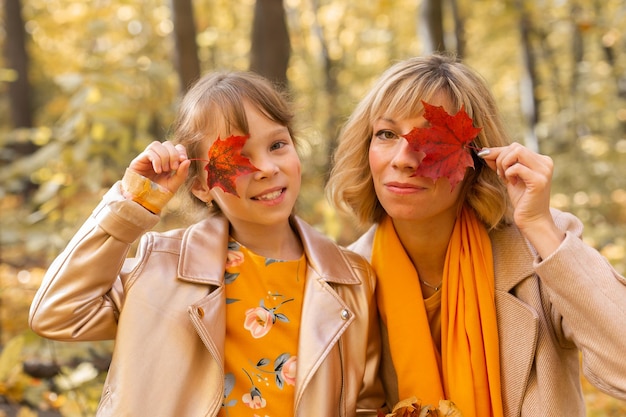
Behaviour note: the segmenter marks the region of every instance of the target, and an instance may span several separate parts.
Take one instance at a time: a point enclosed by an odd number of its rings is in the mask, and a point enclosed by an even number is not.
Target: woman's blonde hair
[[[202,171],[207,155],[201,154],[203,141],[209,139],[212,143],[220,134],[223,140],[235,131],[245,134],[250,134],[244,107],[244,102],[252,105],[270,120],[288,128],[289,133],[295,142],[292,122],[294,118],[287,95],[265,78],[252,72],[214,72],[201,77],[188,91],[182,99],[173,127],[172,142],[184,145],[189,159],[197,159],[192,162],[187,180],[181,188],[181,196],[188,198],[195,208],[205,207],[205,203],[195,197],[191,192],[194,182],[205,177]]]
[[[341,130],[338,140],[338,146],[333,155],[333,166],[326,187],[328,199],[341,211],[355,215],[361,227],[381,221],[385,212],[376,195],[370,169],[368,156],[374,121],[382,117],[397,119],[411,118],[421,115],[424,110],[422,101],[429,102],[437,95],[443,94],[456,112],[463,106],[475,125],[482,129],[472,145],[476,148],[506,146],[510,141],[494,99],[483,78],[474,71],[450,55],[435,54],[428,56],[411,58],[397,63],[384,72],[368,93],[357,106]],[[511,221],[511,205],[505,186],[492,169],[483,169],[485,163],[473,154],[475,169],[469,168],[464,179],[460,198],[473,208],[481,220],[491,229]]]

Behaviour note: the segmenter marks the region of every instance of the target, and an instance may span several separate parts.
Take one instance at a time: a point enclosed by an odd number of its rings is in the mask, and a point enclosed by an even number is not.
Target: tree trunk
[[[181,86],[181,91],[184,92],[200,77],[200,65],[197,51],[196,32],[192,1],[190,0],[171,0],[174,22],[176,65]]]
[[[525,9],[524,0],[519,0],[516,2],[520,15],[520,22],[519,20],[522,56],[522,71],[520,83],[520,92],[521,110],[525,120],[526,125],[525,140],[525,145],[529,148],[535,151],[540,151],[535,129],[538,122],[538,102],[534,93],[536,84],[536,62],[530,38],[531,26],[530,19]]]
[[[465,21],[463,16],[459,9],[459,5],[457,0],[449,0],[451,7],[453,16],[454,24],[454,28],[456,44],[456,53],[461,59],[464,58],[465,48],[465,28],[464,23]]]
[[[5,54],[7,63],[7,67],[15,71],[16,76],[14,81],[8,83],[8,94],[9,98],[12,124],[16,128],[28,128],[32,126],[31,89],[28,76],[29,61],[25,45],[25,36],[24,25],[21,13],[21,0],[4,0],[4,10],[6,34],[5,47]]]
[[[290,43],[284,7],[282,0],[257,0],[255,4],[254,17],[252,32],[250,70],[262,75],[284,88],[288,87],[287,72],[290,55]]]
[[[325,78],[324,87],[324,105],[326,109],[338,109],[339,84],[337,77],[340,62],[331,57],[329,51],[328,43],[324,35],[323,30],[317,18],[320,6],[319,0],[312,0],[312,5],[315,17],[313,23],[313,32],[317,38],[320,46],[323,72]],[[327,139],[325,143],[326,150],[321,171],[325,173],[325,181],[327,180],[332,164],[333,155],[337,145],[337,130],[341,123],[341,118],[337,111],[325,111],[326,118],[324,130],[322,133]]]
[[[418,14],[418,37],[422,40],[423,48],[423,54],[430,54],[437,51],[446,51],[444,39],[443,23],[442,0],[422,0]]]

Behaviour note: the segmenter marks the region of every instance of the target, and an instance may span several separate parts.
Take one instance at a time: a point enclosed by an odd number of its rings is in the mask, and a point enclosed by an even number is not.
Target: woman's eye
[[[377,132],[376,131],[375,137],[384,140],[396,139],[398,137],[393,131],[387,130],[381,130]]]

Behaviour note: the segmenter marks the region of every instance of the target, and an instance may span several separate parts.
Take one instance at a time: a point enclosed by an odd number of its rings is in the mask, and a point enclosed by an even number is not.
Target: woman
[[[97,415],[121,417],[194,416],[339,416],[374,415],[385,399],[377,375],[380,341],[374,295],[375,278],[369,264],[361,257],[339,247],[292,213],[300,188],[301,166],[292,133],[292,114],[285,100],[266,79],[251,73],[217,73],[205,75],[189,90],[182,102],[172,142],[154,142],[132,160],[122,180],[115,185],[49,269],[30,309],[30,326],[44,337],[66,341],[116,339],[115,347]],[[145,233],[159,221],[159,213],[179,187],[203,209],[204,219],[187,228],[161,233]],[[132,244],[142,235],[136,257],[125,258]]]
[[[599,253],[581,241],[582,224],[577,217],[549,208],[552,160],[509,141],[492,96],[482,78],[452,57],[436,55],[405,60],[387,70],[356,108],[342,130],[327,188],[332,203],[356,216],[361,225],[374,225],[350,247],[370,259],[378,277],[377,298],[383,329],[382,373],[389,405],[413,396],[435,407],[441,398],[454,402],[465,416],[585,416],[579,373],[579,351],[582,355],[584,375],[598,388],[618,398],[626,399],[626,334],[623,319],[626,308],[626,282]],[[458,140],[450,169],[444,171],[443,148]],[[449,129],[462,130],[466,136],[449,136]],[[465,114],[470,119],[469,126],[463,124]]]

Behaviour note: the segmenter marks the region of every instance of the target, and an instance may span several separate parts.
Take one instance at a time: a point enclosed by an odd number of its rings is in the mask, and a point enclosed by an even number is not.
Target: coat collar
[[[207,218],[187,228],[182,236],[178,274],[181,279],[188,281],[220,285],[223,281],[224,270],[226,261],[229,232],[229,223],[225,217],[219,215]]]
[[[187,228],[182,236],[180,257],[178,272],[180,278],[187,281],[219,285],[223,284],[223,277],[227,253],[227,247],[229,235],[229,223],[225,217],[218,215],[203,220]],[[297,216],[293,216],[290,220],[292,226],[301,239],[309,266],[325,281],[343,284],[360,284],[360,280],[353,270],[342,250],[331,240],[309,225]]]
[[[495,277],[495,284],[496,290],[507,292],[514,288],[520,282],[534,273],[532,260],[536,255],[527,241],[516,226],[509,225],[497,230],[490,232],[490,236],[492,243]],[[506,271],[506,273],[499,273],[502,271]]]

